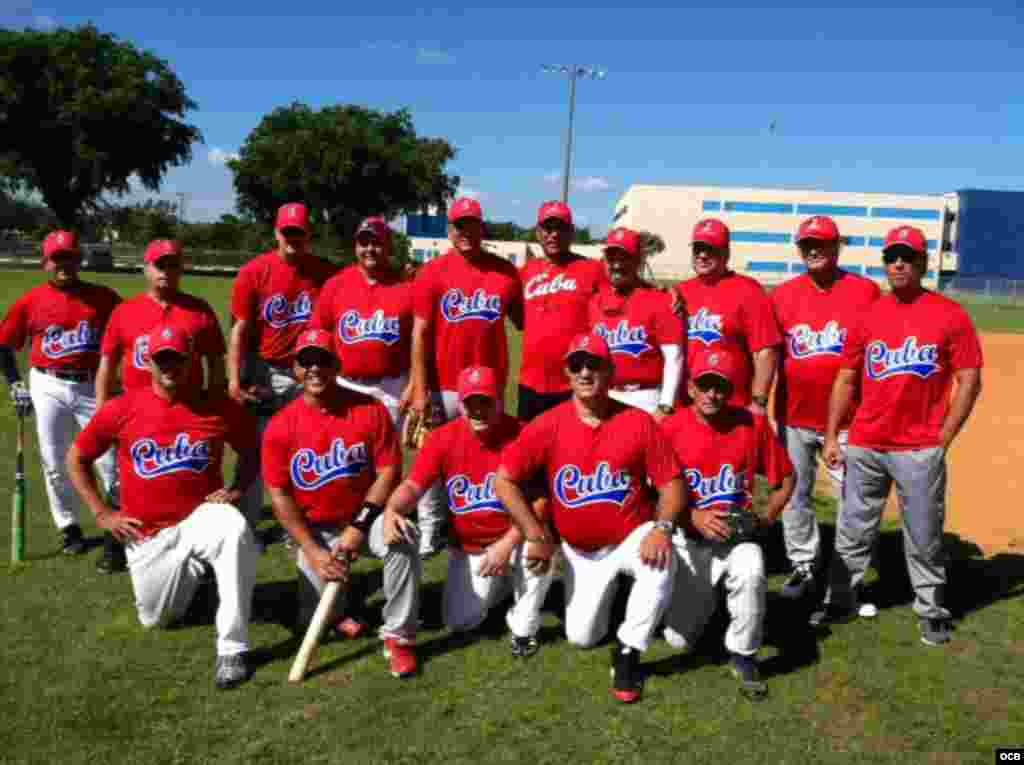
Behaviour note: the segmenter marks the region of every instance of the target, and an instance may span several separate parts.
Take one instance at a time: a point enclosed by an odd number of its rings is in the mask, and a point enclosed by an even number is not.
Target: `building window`
[[[704,200],[703,204],[703,208],[702,208],[704,212],[717,212],[721,210],[721,203],[717,201]]]
[[[421,249],[413,249],[412,253],[414,261],[419,262],[424,262],[425,251]]]
[[[866,275],[870,277],[885,277],[885,270],[883,267],[873,266],[866,266]]]
[[[785,273],[787,270],[787,265],[785,262],[771,261],[748,261],[746,265],[746,270],[751,272],[770,273]]]
[[[796,273],[805,273],[808,269],[804,263],[800,262],[801,263],[791,263],[790,268],[791,272]]]
[[[882,248],[884,245],[885,239],[880,237],[871,237],[868,244],[872,247]],[[929,250],[934,250],[938,244],[938,240],[932,239],[927,239],[926,243]]]
[[[785,244],[791,242],[791,235],[782,233],[764,232],[736,231],[731,232],[731,238],[732,242],[751,243]]]
[[[938,210],[899,208],[877,208],[872,208],[871,216],[877,218],[888,218],[918,220],[932,220],[937,221],[941,219],[941,214]]]
[[[726,212],[747,213],[793,214],[793,204],[753,202],[727,201],[724,208]]]
[[[836,216],[867,217],[868,213],[867,207],[833,205],[827,204],[799,204],[797,208],[798,213],[804,215],[821,215]]]
[[[844,236],[842,239],[845,245],[853,247],[864,247],[867,243],[867,238],[860,236]]]

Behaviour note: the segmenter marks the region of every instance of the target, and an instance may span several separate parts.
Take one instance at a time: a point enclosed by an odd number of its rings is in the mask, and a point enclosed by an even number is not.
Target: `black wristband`
[[[371,527],[375,520],[383,513],[384,509],[382,506],[368,501],[364,501],[360,509],[351,522],[352,526],[364,534],[368,534]]]
[[[7,380],[8,385],[12,385],[16,382],[19,382],[21,378],[17,368],[15,351],[9,346],[0,346],[0,368]]]

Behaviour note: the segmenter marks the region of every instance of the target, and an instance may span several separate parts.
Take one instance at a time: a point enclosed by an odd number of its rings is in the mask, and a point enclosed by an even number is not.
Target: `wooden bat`
[[[17,419],[16,460],[14,490],[12,502],[12,540],[11,559],[12,563],[20,563],[24,561],[25,555],[25,493],[26,492],[24,466],[24,415],[19,412]]]
[[[328,620],[333,612],[335,603],[341,591],[342,581],[330,581],[326,586],[321,596],[319,603],[305,634],[288,676],[288,682],[299,683],[304,680],[312,659],[319,645]]]

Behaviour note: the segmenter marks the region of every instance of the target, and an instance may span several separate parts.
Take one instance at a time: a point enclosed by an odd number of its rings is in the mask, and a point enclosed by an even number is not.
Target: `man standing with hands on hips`
[[[508,375],[509,363],[505,319],[510,319],[519,330],[523,327],[523,290],[519,272],[511,263],[483,249],[484,224],[481,205],[472,198],[461,198],[454,202],[448,214],[448,231],[453,249],[423,267],[414,282],[414,314],[412,353],[412,382],[409,399],[402,402],[422,418],[433,400],[433,406],[443,408],[444,420],[458,415],[457,379],[460,372],[471,364],[494,368],[502,402]],[[421,553],[425,558],[441,550],[444,543],[443,526],[446,515],[443,487],[438,484],[433,489],[429,513],[425,505],[420,506]]]
[[[614,371],[610,350],[603,338],[593,333],[576,336],[565,354],[566,372],[572,384],[573,398],[532,421],[503,454],[495,486],[497,496],[525,536],[527,565],[547,566],[555,551],[555,535],[534,515],[520,488],[540,473],[546,478],[554,527],[561,539],[566,597],[564,625],[569,642],[582,647],[592,647],[606,635],[619,573],[634,578],[624,621],[618,629],[612,657],[613,695],[624,704],[638,701],[642,690],[637,657],[646,650],[671,598],[675,562],[672,541],[676,520],[686,503],[679,465],[658,424],[646,412],[611,399],[608,395]],[[651,484],[658,492],[657,508],[652,500]]]
[[[831,388],[840,367],[843,349],[850,329],[864,314],[881,293],[875,282],[840,268],[838,264],[841,245],[840,233],[834,221],[826,216],[814,216],[802,222],[796,236],[797,248],[808,271],[776,287],[770,295],[778,325],[784,336],[783,353],[775,396],[775,417],[779,432],[797,474],[796,488],[789,506],[782,515],[785,544],[792,571],[781,589],[783,597],[798,599],[813,585],[815,569],[821,564],[820,534],[813,501],[818,465],[817,454],[823,448]],[[836,494],[841,499],[843,488],[843,470],[827,468]],[[838,434],[840,446],[845,447],[850,411]]]
[[[855,607],[857,590],[866,572],[889,490],[895,483],[902,511],[904,549],[909,576],[915,593],[913,608],[920,621],[920,638],[925,645],[940,646],[950,641],[951,613],[943,606],[946,575],[942,536],[945,514],[946,452],[970,415],[981,389],[982,352],[977,332],[967,313],[956,303],[922,286],[927,267],[927,242],[922,231],[909,225],[888,232],[882,254],[891,293],[878,299],[850,334],[843,352],[842,367],[832,388],[824,454],[831,467],[846,466],[844,501],[837,521],[835,553],[830,570],[830,586],[823,608],[811,615],[813,625],[848,618]],[[861,401],[851,424],[845,457],[839,442],[839,433],[859,382]]]
[[[749,407],[757,413],[764,414],[777,366],[782,339],[775,322],[768,296],[759,282],[729,269],[730,245],[730,231],[725,224],[715,218],[707,218],[696,223],[692,235],[692,265],[696,276],[677,285],[677,289],[685,302],[688,318],[688,340],[687,357],[692,358],[707,349],[733,348],[738,353],[742,364],[729,403],[736,406]]]
[[[277,248],[254,259],[241,268],[234,284],[231,310],[234,323],[231,329],[228,362],[229,395],[237,402],[249,405],[257,415],[261,435],[265,430],[270,418],[299,394],[299,386],[292,370],[294,341],[311,319],[321,288],[338,269],[329,261],[311,253],[312,230],[308,208],[300,203],[288,203],[278,210],[275,226]],[[242,506],[242,511],[253,528],[260,520],[263,498],[263,483],[258,478],[250,487]]]
[[[120,298],[112,289],[82,281],[78,275],[82,258],[77,235],[67,231],[54,231],[43,242],[43,267],[49,277],[46,283],[31,290],[15,302],[0,325],[0,361],[20,416],[25,416],[35,409],[39,450],[50,511],[61,537],[63,554],[78,555],[86,551],[79,518],[79,503],[69,483],[65,460],[75,433],[87,424],[98,408],[94,374],[98,366],[101,337]],[[111,503],[118,503],[117,473],[112,450],[97,460],[97,467]],[[30,387],[26,388],[17,368],[15,352],[31,340]]]

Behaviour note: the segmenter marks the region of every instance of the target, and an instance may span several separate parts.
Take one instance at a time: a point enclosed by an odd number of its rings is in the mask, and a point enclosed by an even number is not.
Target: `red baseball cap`
[[[332,335],[327,331],[319,329],[309,329],[302,332],[297,339],[295,349],[296,356],[303,351],[311,348],[321,350],[329,353],[333,356],[336,356],[334,344]]]
[[[464,218],[470,218],[483,221],[483,214],[481,206],[477,200],[467,197],[463,197],[455,201],[448,212],[448,221],[453,223]]]
[[[739,367],[735,355],[730,351],[719,349],[709,349],[697,355],[692,367],[691,378],[696,381],[701,377],[708,374],[717,375],[734,387],[739,376]]]
[[[391,242],[392,232],[383,217],[375,216],[366,219],[362,222],[356,231],[355,236],[357,238],[362,234],[369,233],[381,242]]]
[[[540,208],[538,214],[537,223],[541,224],[550,219],[558,219],[571,226],[573,225],[573,219],[570,207],[566,204],[559,201],[550,201],[544,203]]]
[[[883,252],[894,246],[905,246],[910,248],[919,254],[925,255],[927,251],[927,241],[925,235],[920,229],[913,226],[904,225],[891,230],[886,237],[883,247]]]
[[[603,251],[606,252],[612,249],[620,249],[626,252],[633,257],[639,257],[642,253],[642,244],[641,237],[639,233],[630,229],[620,227],[612,230],[608,236]]]
[[[457,387],[460,402],[474,395],[482,395],[494,399],[498,398],[498,386],[497,379],[494,369],[490,367],[473,365],[464,369],[458,376]]]
[[[279,208],[276,219],[275,228],[278,232],[290,228],[297,228],[302,230],[307,234],[311,232],[311,228],[309,212],[306,206],[301,203],[288,203]]]
[[[611,362],[611,353],[607,343],[603,338],[595,333],[591,332],[578,335],[574,337],[563,357],[566,361],[573,355],[577,353],[584,353]]]
[[[182,243],[174,240],[162,239],[151,241],[146,249],[144,259],[146,263],[151,264],[156,262],[164,257],[171,256],[183,257],[184,256]]]
[[[81,256],[79,241],[77,234],[64,230],[57,230],[47,235],[44,240],[43,245],[43,258],[46,259],[50,258],[57,254],[65,252]]]
[[[148,354],[152,357],[164,351],[172,351],[183,356],[189,355],[191,348],[191,339],[183,329],[175,325],[164,323],[158,325],[149,332]]]
[[[718,249],[728,249],[730,242],[730,229],[721,221],[714,218],[708,218],[699,221],[694,227],[691,238],[691,243],[704,243]]]
[[[802,222],[799,227],[796,238],[796,242],[798,243],[806,239],[812,239],[831,242],[839,240],[840,234],[837,226],[833,219],[827,216],[813,216]]]

